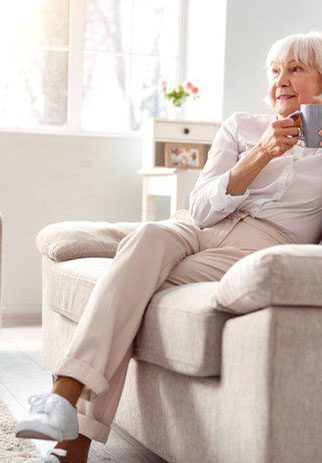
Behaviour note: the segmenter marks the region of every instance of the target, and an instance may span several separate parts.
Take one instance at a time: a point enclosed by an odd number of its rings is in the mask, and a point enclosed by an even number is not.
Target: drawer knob
[[[188,128],[184,128],[183,132],[185,133],[183,134],[189,134],[190,133],[190,129]]]

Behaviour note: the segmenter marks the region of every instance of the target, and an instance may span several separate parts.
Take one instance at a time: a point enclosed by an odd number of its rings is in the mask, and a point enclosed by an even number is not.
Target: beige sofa
[[[322,245],[279,245],[256,252],[236,263],[219,282],[204,282],[184,285],[156,292],[147,307],[141,327],[134,341],[134,353],[129,365],[124,389],[114,423],[168,462],[206,463],[319,463],[322,459]],[[37,245],[43,256],[43,366],[52,371],[64,355],[97,279],[111,264],[117,245],[124,236],[140,224],[122,222],[118,223],[75,221],[48,225],[37,235]]]

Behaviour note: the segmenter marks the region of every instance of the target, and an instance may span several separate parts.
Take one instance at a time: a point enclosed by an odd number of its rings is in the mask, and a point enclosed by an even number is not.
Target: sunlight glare
[[[28,45],[33,41],[33,36],[39,22],[44,5],[44,0],[0,0],[0,9],[1,13],[0,18],[0,47],[3,48]]]

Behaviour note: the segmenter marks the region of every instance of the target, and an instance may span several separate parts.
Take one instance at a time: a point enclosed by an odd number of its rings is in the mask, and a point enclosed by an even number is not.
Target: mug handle
[[[299,111],[296,111],[287,116],[289,118],[293,118],[295,116],[299,115],[301,120],[301,130],[302,134],[303,134],[303,122],[302,117],[303,119],[303,115],[302,111],[298,110]],[[300,135],[296,137],[300,140],[304,141],[307,139],[304,136],[304,135]]]

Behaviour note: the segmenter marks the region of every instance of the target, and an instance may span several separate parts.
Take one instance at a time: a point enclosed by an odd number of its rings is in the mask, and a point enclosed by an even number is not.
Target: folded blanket
[[[113,223],[107,222],[85,221],[66,221],[48,225],[39,232],[36,238],[36,244],[40,253],[57,262],[69,260],[77,258],[94,257],[114,257],[119,243],[124,237],[143,224],[143,222],[119,222]]]

